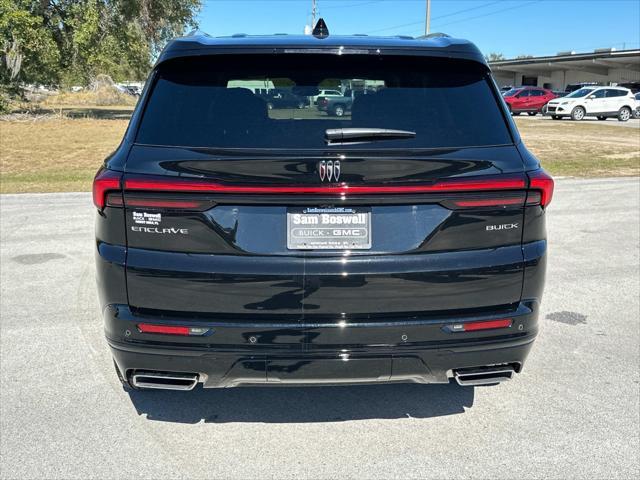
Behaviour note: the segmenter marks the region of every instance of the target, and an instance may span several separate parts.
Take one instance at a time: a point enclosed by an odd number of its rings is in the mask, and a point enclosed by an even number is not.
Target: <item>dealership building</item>
[[[554,56],[534,57],[489,62],[498,86],[519,86],[523,85],[544,87],[554,90],[564,90],[570,84],[585,82],[596,82],[603,85],[616,85],[633,82],[640,82],[640,49],[629,50],[599,49],[589,53],[561,52]]]

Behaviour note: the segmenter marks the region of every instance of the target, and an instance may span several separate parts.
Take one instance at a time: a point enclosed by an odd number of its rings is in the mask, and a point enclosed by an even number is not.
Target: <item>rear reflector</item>
[[[96,207],[100,209],[104,208],[106,204],[106,193],[109,191],[119,190],[121,181],[122,173],[102,168],[99,169],[94,178],[92,191],[93,195],[93,202]]]
[[[554,181],[552,177],[547,174],[544,170],[540,169],[532,172],[527,173],[530,181],[529,190],[539,192],[540,196],[539,204],[543,207],[546,207],[551,202],[554,189]],[[531,204],[528,199],[527,204]]]
[[[492,329],[507,328],[512,325],[512,319],[502,319],[498,320],[494,320],[474,322],[470,322],[459,324],[453,325],[452,330],[455,331],[465,331],[463,332],[472,331],[487,330]]]
[[[200,327],[174,326],[170,325],[159,325],[153,324],[141,323],[137,325],[140,332],[143,333],[149,333],[184,336],[193,336],[204,335],[209,332],[210,328]]]

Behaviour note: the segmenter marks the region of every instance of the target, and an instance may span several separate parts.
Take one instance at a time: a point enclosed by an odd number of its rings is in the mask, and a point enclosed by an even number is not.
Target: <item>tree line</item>
[[[0,85],[15,87],[22,84],[63,85],[87,85],[97,74],[107,74],[117,81],[145,78],[156,56],[168,40],[196,27],[196,18],[201,6],[201,0],[0,0]]]

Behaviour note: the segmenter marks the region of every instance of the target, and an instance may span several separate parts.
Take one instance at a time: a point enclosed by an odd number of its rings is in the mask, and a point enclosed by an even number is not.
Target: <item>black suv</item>
[[[269,110],[276,108],[289,108],[293,107],[301,109],[310,104],[310,101],[304,97],[295,94],[287,89],[274,89],[260,96],[264,100],[266,105]]]
[[[200,383],[209,388],[247,384],[322,384],[396,382],[443,383],[455,378],[461,385],[495,384],[520,372],[537,333],[546,262],[545,210],[552,198],[553,182],[522,142],[482,54],[472,43],[443,36],[425,39],[280,35],[221,38],[194,36],[173,40],[162,52],[150,76],[122,143],[95,176],[93,195],[97,210],[96,251],[98,286],[107,337],[121,381],[126,387],[189,390]],[[326,84],[376,89],[375,93],[356,96],[351,110],[337,118],[312,109],[268,109],[265,100],[248,89],[228,86],[239,79],[289,86],[298,96],[313,97]]]

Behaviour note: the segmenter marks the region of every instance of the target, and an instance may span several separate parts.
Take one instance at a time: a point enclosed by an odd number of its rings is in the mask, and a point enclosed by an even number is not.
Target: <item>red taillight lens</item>
[[[162,325],[141,323],[137,325],[140,332],[143,333],[149,333],[184,336],[199,336],[204,335],[209,332],[210,329],[205,327],[190,327],[184,326]]]
[[[494,320],[475,322],[470,322],[462,324],[463,326],[463,331],[473,331],[493,329],[506,328],[510,327],[512,324],[512,319],[501,319],[499,320]]]
[[[104,208],[106,204],[106,195],[108,191],[120,190],[120,184],[122,175],[121,172],[117,172],[101,168],[96,174],[94,178],[92,191],[93,195],[93,202],[96,207],[100,209]]]
[[[454,333],[476,331],[510,328],[514,320],[510,319],[501,319],[491,320],[449,324],[442,327],[443,330],[448,333]]]
[[[554,179],[543,170],[537,170],[532,172],[528,172],[527,174],[529,178],[529,190],[535,192],[539,192],[539,203],[544,209],[551,201],[553,196],[554,184]],[[531,204],[531,199],[528,199],[527,204]]]

